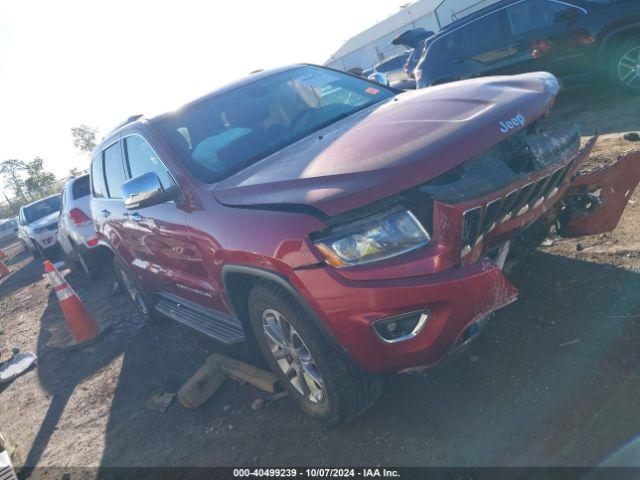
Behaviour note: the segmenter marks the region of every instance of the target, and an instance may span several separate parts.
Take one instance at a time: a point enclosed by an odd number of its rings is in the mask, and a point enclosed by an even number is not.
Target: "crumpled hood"
[[[29,228],[34,229],[44,227],[54,223],[57,224],[59,215],[58,210],[52,213],[33,222],[28,224]]]
[[[348,117],[268,157],[222,181],[213,191],[220,203],[231,206],[280,206],[302,205],[314,208],[330,217],[389,196],[428,181],[483,152],[547,113],[558,91],[558,84],[551,74],[539,72],[507,77],[491,77],[468,80],[400,94],[389,101],[371,107]]]

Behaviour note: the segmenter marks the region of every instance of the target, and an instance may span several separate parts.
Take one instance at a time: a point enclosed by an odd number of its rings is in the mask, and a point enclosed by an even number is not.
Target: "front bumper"
[[[492,312],[516,300],[517,291],[504,276],[499,266],[489,259],[484,259],[476,264],[429,276],[381,281],[349,281],[338,275],[329,267],[301,270],[296,273],[300,290],[306,293],[307,299],[335,339],[361,368],[371,372],[394,371],[437,363],[454,347],[467,327],[484,318]],[[429,319],[418,335],[408,340],[396,343],[383,343],[373,330],[372,324],[375,320],[404,313],[426,309],[431,312]]]
[[[39,234],[35,234],[31,239],[43,250],[47,250],[55,248],[57,245],[57,230],[55,231],[47,231]]]

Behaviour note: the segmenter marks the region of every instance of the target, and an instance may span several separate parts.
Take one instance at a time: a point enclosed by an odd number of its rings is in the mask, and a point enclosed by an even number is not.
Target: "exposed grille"
[[[472,208],[464,213],[462,240],[462,251],[460,255],[464,256],[471,251],[474,246],[499,224],[523,214],[530,210],[539,206],[546,200],[554,196],[564,181],[572,163],[565,166],[551,174],[536,181],[525,185],[501,198],[493,200],[486,205]]]
[[[46,230],[51,231],[56,231],[58,228],[58,223],[54,223],[45,227]]]

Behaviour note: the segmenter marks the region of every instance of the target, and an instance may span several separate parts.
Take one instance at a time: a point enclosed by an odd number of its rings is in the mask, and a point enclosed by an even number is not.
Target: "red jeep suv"
[[[632,154],[611,167],[581,176],[579,170],[596,139],[580,148],[580,135],[575,128],[551,132],[542,125],[559,89],[555,77],[546,73],[476,79],[405,93],[347,74],[307,64],[254,74],[169,113],[151,118],[133,116],[104,139],[93,156],[91,209],[102,247],[112,250],[115,277],[148,320],[162,314],[225,343],[255,341],[273,370],[305,412],[333,423],[348,420],[371,404],[381,394],[381,373],[432,366],[471,341],[492,312],[516,300],[517,292],[501,270],[508,253],[537,247],[553,225],[567,237],[613,230],[640,176],[640,158]]]

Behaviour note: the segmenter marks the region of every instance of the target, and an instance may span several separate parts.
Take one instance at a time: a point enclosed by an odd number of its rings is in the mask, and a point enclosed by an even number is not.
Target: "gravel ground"
[[[111,277],[90,284],[77,272],[66,276],[96,317],[113,322],[114,330],[90,348],[62,353],[45,345],[63,319],[56,299],[43,275],[42,264],[15,248],[9,250],[12,275],[0,282],[0,346],[5,356],[12,345],[38,353],[39,365],[7,386],[0,386],[0,427],[14,447],[15,465],[70,467],[74,466],[317,465],[382,465],[495,466],[596,465],[636,437],[640,430],[640,374],[640,296],[640,199],[637,191],[614,233],[578,240],[553,239],[513,270],[510,278],[520,290],[520,301],[498,312],[481,337],[461,356],[421,376],[393,376],[380,402],[349,425],[328,428],[302,415],[288,398],[266,402],[262,408],[252,410],[252,403],[263,394],[249,386],[230,381],[202,408],[188,412],[175,400],[165,413],[150,411],[143,404],[156,393],[175,392],[213,351],[226,351],[222,346],[169,320],[153,328],[143,324],[123,295],[109,296]],[[605,135],[594,155],[594,165],[639,146],[622,139],[620,132],[640,129],[640,99],[609,92],[579,89],[561,96],[555,115],[558,123],[577,122],[587,131],[597,128]]]

